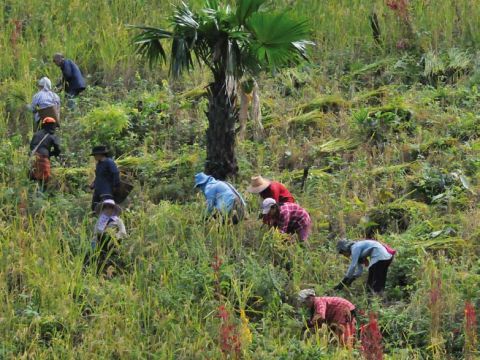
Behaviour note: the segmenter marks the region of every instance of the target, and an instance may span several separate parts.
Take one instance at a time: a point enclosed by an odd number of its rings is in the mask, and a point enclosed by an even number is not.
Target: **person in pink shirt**
[[[269,223],[270,226],[278,228],[280,232],[287,234],[298,234],[300,241],[306,243],[311,231],[312,222],[308,212],[297,204],[293,203],[278,204],[273,198],[266,198],[262,204],[262,214],[268,216],[270,220]]]
[[[345,299],[338,297],[318,297],[313,289],[304,289],[299,292],[298,301],[305,306],[311,311],[311,316],[307,323],[308,328],[315,329],[322,326],[322,324],[327,324],[332,331],[336,334],[341,344],[350,348],[354,345],[356,333],[355,305]]]

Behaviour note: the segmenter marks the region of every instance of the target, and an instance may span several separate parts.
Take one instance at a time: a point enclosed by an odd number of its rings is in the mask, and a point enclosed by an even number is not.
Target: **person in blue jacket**
[[[78,96],[86,88],[86,84],[83,76],[78,66],[71,60],[66,59],[62,54],[58,53],[53,56],[54,63],[61,69],[63,77],[62,81],[64,86],[65,91],[69,96],[74,97]]]
[[[113,159],[109,156],[109,152],[106,146],[101,145],[99,146],[95,146],[92,151],[91,156],[94,156],[97,163],[95,173],[95,179],[90,186],[94,191],[92,202],[92,211],[94,211],[98,204],[107,199],[113,199],[114,191],[120,186],[120,173]]]
[[[227,182],[217,180],[213,177],[202,172],[195,175],[195,188],[199,188],[205,195],[207,202],[207,214],[215,216],[215,213],[218,213],[225,217],[230,217],[235,225],[243,219],[245,212],[245,201],[236,189],[232,185]]]
[[[343,279],[334,289],[340,290],[349,285],[356,279],[361,276],[364,267],[368,267],[368,273],[367,288],[371,293],[381,295],[384,291],[387,275],[388,268],[392,262],[395,251],[388,246],[374,240],[363,240],[354,242],[346,239],[343,239],[337,242],[337,249],[338,253],[352,259],[350,265]]]

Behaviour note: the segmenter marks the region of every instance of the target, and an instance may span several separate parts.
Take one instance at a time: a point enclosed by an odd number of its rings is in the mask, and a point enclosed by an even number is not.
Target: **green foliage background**
[[[220,349],[221,324],[216,311],[224,304],[236,329],[242,334],[241,357],[256,359],[358,358],[360,352],[339,349],[324,332],[303,342],[300,332],[305,314],[297,308],[293,297],[300,288],[315,287],[319,294],[334,294],[331,289],[342,277],[348,263],[334,254],[335,238],[343,236],[358,238],[374,235],[399,250],[389,274],[386,305],[364,296],[363,278],[342,294],[366,313],[377,312],[382,331],[387,359],[461,358],[478,356],[478,347],[465,350],[464,301],[480,306],[479,220],[480,72],[478,60],[480,7],[475,0],[412,0],[408,22],[379,0],[275,1],[275,7],[287,7],[310,20],[315,43],[311,63],[259,79],[265,139],[257,143],[251,134],[238,145],[240,175],[234,182],[244,193],[250,176],[258,173],[283,181],[316,221],[310,251],[298,246],[285,246],[279,234],[262,228],[256,218],[260,199],[248,194],[250,218],[238,228],[202,222],[203,198],[192,191],[193,175],[203,167],[206,124],[204,90],[209,74],[200,69],[174,83],[166,77],[167,69],[150,69],[132,53],[130,24],[167,25],[172,4],[161,1],[71,1],[5,0],[0,8],[0,250],[0,358],[152,358],[179,359],[228,357]],[[63,106],[60,134],[66,153],[54,163],[52,190],[43,195],[25,178],[32,116],[23,108],[35,91],[35,81],[47,74],[53,81],[60,75],[50,59],[59,50],[75,60],[86,73],[89,85],[73,112]],[[94,142],[107,140],[124,175],[136,185],[123,214],[130,235],[122,245],[123,271],[96,277],[92,268],[82,274],[82,261],[91,239],[94,220],[88,214],[90,196],[87,187],[95,168],[88,155]],[[118,124],[116,132],[93,132],[87,127],[105,118]],[[381,28],[381,46],[375,43],[368,19],[374,10]],[[217,256],[223,262],[217,273],[211,266]],[[310,167],[308,178],[302,183],[303,167]],[[432,294],[440,294],[433,305]],[[242,309],[249,321],[242,321]]]

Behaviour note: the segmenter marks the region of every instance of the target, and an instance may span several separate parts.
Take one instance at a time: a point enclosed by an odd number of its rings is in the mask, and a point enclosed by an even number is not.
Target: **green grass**
[[[258,173],[283,181],[316,222],[309,251],[297,245],[286,246],[278,233],[262,228],[257,218],[259,198],[247,194],[250,218],[237,228],[203,221],[200,215],[204,209],[203,197],[193,191],[193,174],[202,169],[205,156],[204,133],[207,123],[201,89],[210,79],[201,69],[176,83],[168,82],[165,69],[149,69],[132,54],[131,35],[125,24],[165,24],[170,6],[151,1],[47,1],[29,0],[0,6],[0,21],[5,30],[0,35],[0,135],[0,358],[227,359],[220,346],[221,324],[217,309],[224,304],[236,332],[241,336],[240,356],[249,359],[359,358],[358,349],[351,352],[338,348],[325,331],[303,342],[300,332],[305,314],[294,302],[296,291],[307,286],[330,295],[349,264],[334,253],[336,237],[362,238],[373,229],[399,252],[390,270],[387,289],[388,305],[367,299],[364,290],[365,277],[340,294],[354,302],[361,311],[378,313],[386,359],[464,359],[464,301],[480,304],[479,220],[479,114],[478,70],[473,59],[467,71],[435,83],[425,76],[422,54],[464,63],[457,55],[464,49],[472,56],[479,46],[479,8],[473,0],[427,2],[413,1],[411,16],[419,46],[407,53],[395,49],[405,30],[382,1],[284,1],[311,20],[317,44],[310,64],[259,79],[265,135],[262,143],[253,142],[251,133],[237,146],[241,174],[234,182],[244,194],[250,176]],[[122,123],[110,142],[122,169],[135,185],[123,215],[129,234],[120,251],[127,268],[109,275],[96,276],[92,268],[82,274],[82,263],[91,238],[94,221],[88,214],[91,195],[85,186],[92,180],[94,164],[88,155],[97,135],[82,126],[86,118],[97,122],[106,111],[105,102]],[[88,74],[91,87],[80,97],[75,112],[62,107],[62,126],[59,133],[65,148],[64,157],[53,162],[55,178],[50,193],[42,194],[26,179],[31,117],[23,107],[35,90],[34,83],[42,74],[55,79],[59,74],[49,59],[58,50],[75,59]],[[375,47],[367,19],[373,8],[379,14],[384,47]],[[25,20],[25,32],[12,47],[12,20]],[[324,108],[325,99],[343,104],[334,109]],[[303,168],[310,166],[309,176],[302,189]],[[223,262],[218,271],[211,267],[217,257]],[[431,299],[438,288],[438,301],[433,305]],[[290,278],[285,264],[293,266]],[[398,225],[408,218],[407,227]]]

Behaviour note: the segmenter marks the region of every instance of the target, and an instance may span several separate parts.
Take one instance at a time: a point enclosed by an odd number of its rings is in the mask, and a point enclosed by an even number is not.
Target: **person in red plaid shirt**
[[[311,311],[311,317],[307,322],[308,328],[315,329],[325,323],[337,336],[341,344],[350,348],[354,345],[356,330],[355,305],[345,299],[338,297],[317,297],[313,289],[304,289],[299,292],[298,301],[305,306]]]
[[[278,228],[282,233],[293,234],[297,234],[302,242],[306,243],[311,231],[311,219],[307,211],[295,203],[278,204],[273,198],[268,198],[263,201],[262,208],[262,215],[268,215],[270,220],[268,225]]]

